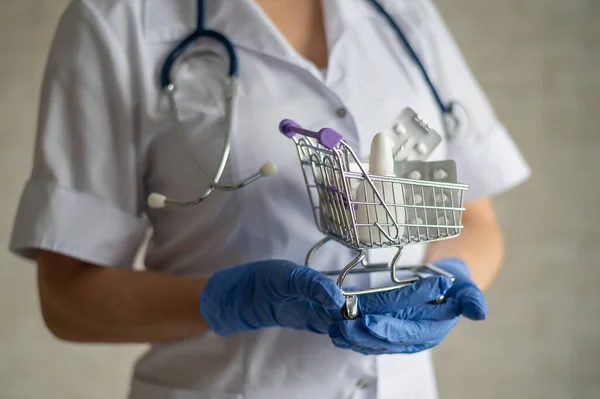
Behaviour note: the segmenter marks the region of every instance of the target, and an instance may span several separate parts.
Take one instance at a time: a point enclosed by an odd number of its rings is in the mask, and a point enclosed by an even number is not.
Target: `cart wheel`
[[[342,309],[342,317],[346,320],[351,320],[355,319],[358,315],[358,299],[356,295],[351,295],[346,297],[346,301]]]

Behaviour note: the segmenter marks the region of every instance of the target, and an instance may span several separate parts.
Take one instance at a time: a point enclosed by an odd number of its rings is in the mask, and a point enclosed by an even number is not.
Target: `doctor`
[[[238,181],[270,158],[278,165],[279,173],[236,192],[214,192],[204,203],[192,208],[148,209],[145,199],[150,192],[165,192],[177,199],[194,197],[208,186],[185,156],[168,111],[168,102],[159,85],[160,70],[168,53],[196,27],[196,0],[74,0],[63,15],[49,56],[42,93],[33,169],[23,191],[12,234],[11,251],[38,263],[41,307],[48,327],[58,338],[76,342],[150,342],[153,347],[135,364],[130,399],[313,398],[437,398],[429,348],[439,343],[462,316],[475,320],[486,318],[486,307],[481,292],[491,284],[502,263],[503,242],[490,197],[524,181],[529,169],[471,74],[432,1],[382,1],[383,6],[403,28],[439,91],[462,105],[469,117],[468,128],[445,132],[440,111],[419,70],[389,26],[368,2],[356,0],[208,0],[203,11],[206,25],[230,38],[239,57],[239,87],[231,154],[221,182]],[[456,159],[460,181],[469,184],[463,234],[455,240],[408,248],[403,263],[431,262],[457,275],[454,285],[442,277],[424,280],[407,289],[361,298],[359,319],[344,322],[338,315],[344,299],[334,283],[318,271],[301,266],[306,250],[321,237],[314,224],[294,146],[276,131],[279,121],[288,117],[313,130],[328,126],[342,132],[351,146],[363,156],[367,154],[372,136],[386,128],[404,106],[411,106],[445,138],[429,159]],[[198,45],[213,49],[215,54],[183,65],[177,77],[179,111],[190,145],[206,171],[217,169],[226,128],[225,77],[228,61],[214,43],[202,40]],[[351,254],[334,246],[320,258],[318,268],[341,267]],[[131,264],[149,226],[153,229],[143,271],[134,271]],[[442,306],[428,303],[442,293],[449,299]]]

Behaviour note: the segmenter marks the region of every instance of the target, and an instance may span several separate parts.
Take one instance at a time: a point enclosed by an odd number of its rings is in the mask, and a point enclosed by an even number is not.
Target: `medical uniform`
[[[129,267],[149,225],[154,231],[145,261],[148,270],[183,275],[209,276],[221,267],[270,258],[283,258],[302,263],[307,250],[322,237],[315,226],[294,144],[278,132],[278,122],[287,117],[311,129],[330,127],[338,130],[361,156],[367,156],[373,135],[387,128],[403,107],[410,106],[443,135],[443,141],[429,159],[455,159],[460,182],[470,184],[467,200],[498,193],[518,184],[528,176],[529,169],[471,74],[431,1],[381,1],[385,8],[403,28],[441,94],[462,104],[470,117],[467,131],[452,137],[443,132],[440,111],[414,62],[380,15],[364,0],[323,0],[323,9],[330,59],[325,73],[299,55],[252,0],[211,0],[206,2],[206,26],[225,34],[234,44],[239,57],[240,77],[231,155],[222,182],[236,181],[256,171],[267,159],[278,164],[279,173],[233,193],[216,192],[205,202],[194,208],[147,209],[146,198],[150,192],[161,192],[178,199],[196,198],[207,185],[186,156],[169,115],[167,99],[159,88],[159,71],[168,53],[195,28],[196,0],[75,0],[63,16],[49,57],[41,101],[39,127],[32,174],[23,191],[10,247],[16,253],[30,258],[39,247],[107,267]],[[155,345],[136,363],[130,399],[420,398],[428,399],[437,397],[430,351],[410,355],[366,356],[334,347],[327,336],[287,329],[270,328],[223,338],[209,332],[182,341]],[[225,76],[228,60],[217,57],[223,52],[214,42],[199,43],[215,53],[183,65],[176,79],[181,117],[192,149],[210,174],[217,166],[225,132]],[[316,258],[318,268],[342,267],[352,255],[335,243]],[[408,247],[401,263],[415,263],[423,260],[425,246]],[[370,284],[376,284],[379,278],[372,275]]]

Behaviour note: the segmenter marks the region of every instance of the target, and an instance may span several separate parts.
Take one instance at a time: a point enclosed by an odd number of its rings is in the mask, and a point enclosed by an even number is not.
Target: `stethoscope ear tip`
[[[151,193],[148,197],[147,202],[148,206],[153,209],[158,209],[163,208],[167,205],[166,204],[167,197],[161,194],[157,193]]]
[[[275,163],[271,161],[267,162],[261,166],[260,171],[261,175],[265,177],[268,177],[276,174],[277,172],[277,167]]]

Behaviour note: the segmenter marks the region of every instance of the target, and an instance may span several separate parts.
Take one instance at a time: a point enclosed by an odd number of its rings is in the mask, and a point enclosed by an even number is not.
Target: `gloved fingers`
[[[369,356],[370,355],[400,354],[412,354],[420,352],[431,348],[437,345],[437,343],[426,344],[420,345],[412,345],[397,347],[393,351],[389,350],[376,350],[355,345],[352,344],[347,341],[343,342],[333,342],[335,346],[344,349],[348,349],[361,354]]]
[[[321,305],[313,303],[310,303],[312,311],[311,317],[308,317],[307,327],[312,331],[317,332],[320,334],[327,334],[330,326],[333,322],[339,320],[343,320],[342,314],[339,309],[333,309],[335,310],[328,309]]]
[[[295,297],[318,303],[329,309],[340,308],[344,305],[345,298],[341,291],[338,287],[335,282],[323,274],[315,270],[305,266],[300,266],[290,271],[287,277],[284,294],[289,297]]]
[[[429,321],[423,321],[419,322],[395,319],[389,316],[377,316],[377,320],[349,320],[333,324],[329,331],[331,338],[333,329],[334,336],[341,337],[355,345],[372,349],[380,352],[385,351],[392,353],[402,353],[407,350],[406,347],[441,341],[444,337],[456,323],[456,321],[435,322]],[[335,328],[339,329],[339,333],[335,332]]]
[[[418,320],[420,321],[408,320],[403,320],[385,315],[367,315],[363,320],[363,325],[371,335],[392,344],[413,345],[425,344],[429,342],[440,342],[458,322],[458,318],[450,320],[442,321]]]
[[[387,354],[391,353],[387,350],[376,350],[360,346],[353,344],[342,337],[338,339],[332,339],[332,343],[337,347],[343,349],[348,349],[361,354],[366,355],[376,355]]]
[[[456,258],[448,258],[436,262],[436,265],[452,274],[455,278],[455,282],[452,287],[448,290],[446,296],[457,298],[461,304],[461,311],[464,316],[472,320],[484,320],[487,316],[487,307],[483,293],[479,289],[471,279],[469,269],[467,265],[463,260]]]
[[[306,321],[302,327],[296,329],[302,330],[306,330],[314,333],[323,335],[328,333],[329,325],[329,324],[324,321],[317,318],[318,319],[310,319]]]
[[[399,354],[397,353],[408,354],[416,353],[430,348],[438,344],[438,342],[431,341],[423,344],[411,345],[394,345],[369,347],[353,343],[342,334],[338,325],[332,325],[329,330],[329,335],[334,345],[339,348],[343,349],[347,349],[366,355]]]
[[[436,276],[422,279],[414,283],[409,286],[389,291],[372,294],[360,295],[358,298],[360,314],[382,314],[396,311],[403,308],[413,307],[433,301],[444,295],[452,285],[452,281],[448,278],[443,276]]]
[[[406,347],[406,351],[402,353],[408,354],[412,354],[424,351],[436,346],[441,342],[439,341],[432,341],[424,344],[414,345],[413,345]]]
[[[461,312],[466,318],[473,320],[484,320],[487,316],[487,306],[484,295],[474,283],[470,282],[463,282],[458,285],[457,289],[453,294],[454,298],[460,302]]]
[[[389,349],[385,346],[390,344],[382,340],[376,338],[367,331],[359,320],[351,320],[332,324],[329,329],[329,335],[333,343],[340,348],[352,349],[358,352],[367,354],[367,352],[378,353],[386,353]]]
[[[422,320],[440,321],[456,319],[455,318],[461,315],[461,302],[455,298],[447,298],[444,302],[440,304],[427,303],[413,307],[402,309],[396,312],[392,312],[393,316],[398,319],[411,320],[417,321]]]
[[[289,298],[282,301],[277,307],[277,324],[283,326],[299,330],[306,330],[320,334],[327,334],[330,325],[333,321],[330,312],[322,306],[302,299]]]

